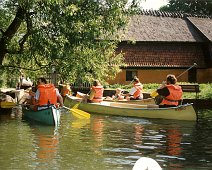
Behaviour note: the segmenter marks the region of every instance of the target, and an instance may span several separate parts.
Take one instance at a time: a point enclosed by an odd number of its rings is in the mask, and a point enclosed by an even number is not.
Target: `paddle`
[[[90,92],[91,94],[91,90],[86,94],[78,92],[77,93],[76,97],[78,97],[82,99],[76,104],[71,108],[77,109],[78,107],[85,98],[87,98],[87,96]],[[78,95],[79,93],[79,97]]]
[[[188,71],[194,67],[198,65],[195,63],[193,65],[183,72],[178,76],[176,77],[177,79],[187,72]],[[155,97],[159,95],[157,92],[158,91],[155,91],[150,94],[151,97]]]
[[[86,112],[73,107],[74,108],[69,108],[65,106],[62,107],[66,109],[67,109],[76,117],[80,119],[89,119],[90,118],[90,114]],[[76,103],[75,107],[77,105]],[[79,103],[78,104],[79,106]]]

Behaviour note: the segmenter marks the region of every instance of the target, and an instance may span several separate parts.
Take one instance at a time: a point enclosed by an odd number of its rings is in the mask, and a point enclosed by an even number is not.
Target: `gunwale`
[[[54,106],[49,107],[49,108],[37,111],[32,110],[27,108],[24,106],[22,107],[23,115],[24,119],[28,119],[31,120],[38,122],[42,124],[49,125],[57,126],[59,125],[60,117],[60,110]]]
[[[186,104],[175,107],[163,108],[147,108],[147,105],[131,104],[126,103],[112,102],[104,101],[100,103],[80,103],[79,108],[80,109],[87,112],[97,114],[109,115],[120,116],[130,117],[145,118],[169,119],[182,120],[188,120],[195,121],[197,118],[196,113],[192,105],[193,104]],[[70,108],[81,101],[81,99],[77,97],[67,95],[65,100],[64,103],[65,106]]]

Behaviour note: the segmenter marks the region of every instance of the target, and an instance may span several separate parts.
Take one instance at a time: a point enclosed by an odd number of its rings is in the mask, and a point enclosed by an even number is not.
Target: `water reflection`
[[[93,125],[92,126],[92,131],[94,138],[96,142],[96,146],[98,147],[102,145],[103,137],[103,131],[104,125],[103,118],[97,117],[95,117],[92,121]]]
[[[56,157],[59,144],[59,137],[57,129],[54,129],[56,128],[50,126],[34,125],[30,125],[32,134],[34,135],[33,141],[34,147],[35,158],[38,163],[36,166],[36,167],[40,169],[45,168],[43,169],[49,168],[49,164],[50,166],[53,162],[55,165],[55,157]]]
[[[181,154],[182,150],[181,146],[180,146],[182,138],[182,135],[179,129],[175,128],[177,129],[174,128],[172,129],[168,129],[167,132],[167,138],[166,136],[167,144],[167,155],[174,156],[179,156]]]
[[[72,126],[70,127],[80,129],[85,127],[86,125],[90,124],[90,119],[75,119],[71,122]]]
[[[207,111],[207,113],[203,112],[201,119],[197,122],[193,121],[179,121],[173,120],[151,119],[130,118],[122,117],[106,116],[92,115],[90,120],[74,119],[70,113],[61,115],[61,125],[56,129],[53,127],[31,124],[16,117],[13,118],[9,115],[0,115],[0,140],[1,144],[0,151],[0,169],[59,169],[94,170],[98,169],[105,170],[111,169],[116,170],[120,169],[131,170],[135,162],[142,156],[154,158],[164,169],[178,169],[176,170],[190,169],[194,170],[201,169],[210,169],[212,163],[211,159],[212,155],[211,135],[212,129],[212,111]]]
[[[21,105],[17,106],[16,106],[12,108],[10,116],[12,117],[10,118],[22,118],[23,112],[22,114],[22,109]]]
[[[142,136],[144,132],[144,126],[142,125],[136,125],[134,126],[135,132],[135,137],[134,135],[135,143],[136,144],[141,144],[142,142]]]
[[[181,127],[177,126],[171,127],[169,127],[166,131],[166,154],[165,154],[168,159],[178,160],[179,159],[183,159],[185,160],[184,156],[182,155],[182,151],[183,149],[181,145],[182,139],[182,132],[180,130]],[[182,164],[177,161],[169,162],[168,160],[167,163],[169,166],[169,167],[177,170],[181,170],[182,166]]]
[[[41,128],[39,128],[33,129],[33,132],[36,136],[38,148],[37,151],[37,158],[41,159],[41,161],[49,161],[54,157],[56,153],[56,149],[58,145],[59,141],[57,133],[52,129],[51,129],[48,127],[47,129]]]

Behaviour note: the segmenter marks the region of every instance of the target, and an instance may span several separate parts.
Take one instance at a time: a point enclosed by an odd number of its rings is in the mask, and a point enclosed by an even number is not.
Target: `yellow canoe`
[[[104,101],[113,102],[127,103],[125,104],[129,103],[127,104],[139,104],[144,105],[155,104],[155,102],[154,98],[149,98],[141,100],[112,100],[105,98]]]
[[[194,109],[192,105],[193,104],[189,104],[181,105],[176,107],[164,108],[147,108],[147,105],[131,104],[125,103],[104,101],[100,103],[80,103],[79,107],[77,108],[82,110],[92,114],[92,113],[108,115],[121,116],[133,117],[148,118],[166,119],[185,120],[191,120],[193,121],[197,119],[195,110]],[[73,96],[71,96],[67,95],[63,104],[67,107],[71,108],[81,100],[80,98]]]
[[[15,105],[16,107],[16,103],[12,102],[2,101],[0,103],[0,108],[5,109],[10,109],[14,107]]]

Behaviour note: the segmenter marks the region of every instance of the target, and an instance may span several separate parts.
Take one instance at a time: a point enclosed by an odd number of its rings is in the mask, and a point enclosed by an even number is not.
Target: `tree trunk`
[[[2,65],[5,55],[8,53],[7,44],[9,44],[11,40],[14,36],[18,30],[25,17],[26,13],[26,9],[24,9],[20,7],[18,7],[15,18],[14,19],[5,32],[4,31],[0,40],[0,65]]]

